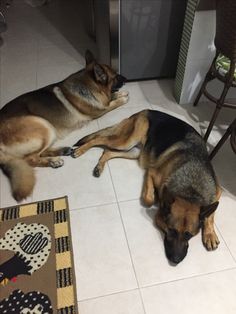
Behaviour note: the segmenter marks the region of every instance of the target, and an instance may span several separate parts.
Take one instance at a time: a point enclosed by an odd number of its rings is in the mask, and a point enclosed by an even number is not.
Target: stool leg
[[[209,157],[211,161],[211,159],[213,159],[216,154],[228,138],[230,136],[231,132],[231,126],[233,125],[230,125],[223,136],[215,147],[212,151]]]
[[[219,52],[216,52],[216,54],[213,60],[209,70],[208,71],[203,82],[198,94],[194,102],[193,106],[197,106],[198,103],[206,87],[207,83],[215,78],[213,74],[213,70],[215,66],[216,59],[218,58],[219,54]]]
[[[204,136],[204,139],[206,143],[207,141],[207,140],[212,130],[214,124],[221,109],[221,105],[217,105],[212,117],[211,121],[210,122],[206,132]]]
[[[207,83],[213,79],[214,77],[213,78],[211,70],[209,70],[205,77],[204,82],[203,82],[201,87],[195,100],[193,106],[196,107],[206,87]]]
[[[211,120],[205,135],[204,138],[204,139],[206,142],[212,130],[214,124],[221,109],[224,104],[225,98],[228,92],[228,91],[232,84],[233,78],[234,80],[235,63],[232,63],[231,61],[230,70],[228,75],[228,79],[226,82],[224,86],[224,88],[218,101],[217,100],[217,105]]]

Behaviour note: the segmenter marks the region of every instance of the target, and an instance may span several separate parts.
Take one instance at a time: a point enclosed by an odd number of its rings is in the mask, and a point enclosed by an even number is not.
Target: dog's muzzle
[[[115,79],[114,83],[112,87],[112,92],[118,91],[124,84],[126,82],[126,78],[123,76],[119,74],[118,73]]]
[[[176,265],[177,264],[181,262],[185,257],[187,255],[188,247],[189,246],[187,241],[182,241],[178,239],[176,239],[168,240],[166,236],[164,240],[165,252],[167,257],[169,261]]]

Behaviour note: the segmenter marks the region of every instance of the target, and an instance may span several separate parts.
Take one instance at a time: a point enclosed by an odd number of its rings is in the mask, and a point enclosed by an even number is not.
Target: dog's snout
[[[124,84],[126,80],[127,79],[123,76],[119,74],[117,74],[113,82],[112,91],[113,92],[114,92],[120,89]]]
[[[123,76],[119,74],[118,74],[116,78],[117,78],[118,82],[123,82],[124,83],[127,79]]]
[[[166,255],[169,261],[174,264],[176,265],[182,261],[185,257],[187,255],[188,247],[188,242],[186,241],[181,240],[177,238],[173,239],[168,239],[166,236],[164,242],[164,243]]]
[[[172,255],[174,256],[171,256],[171,258],[169,258],[170,261],[173,265],[174,266],[180,263],[180,262],[184,259],[177,255],[177,256]]]

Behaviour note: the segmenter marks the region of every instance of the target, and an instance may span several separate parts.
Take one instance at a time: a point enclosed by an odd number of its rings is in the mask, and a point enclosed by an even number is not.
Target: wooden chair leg
[[[227,80],[225,83],[224,88],[218,101],[217,100],[217,105],[211,120],[205,135],[204,138],[204,139],[206,142],[212,130],[214,124],[220,111],[224,104],[226,96],[230,87],[232,86],[232,82],[234,78],[235,65],[236,64],[231,62],[230,69],[229,73],[228,74]]]
[[[206,141],[207,143],[207,140],[211,132],[215,122],[219,113],[221,109],[221,105],[217,105],[212,117],[206,132],[204,136],[205,143]]]
[[[232,131],[232,123],[228,128],[223,136],[215,147],[212,151],[209,157],[211,161],[212,158],[213,159],[216,154],[223,145],[230,135]]]
[[[203,82],[199,92],[194,102],[193,106],[197,106],[198,103],[206,87],[207,83],[215,78],[216,77],[212,74],[213,72],[213,70],[215,66],[216,59],[218,58],[219,54],[219,52],[216,52],[216,54],[213,60],[209,70],[208,71]]]

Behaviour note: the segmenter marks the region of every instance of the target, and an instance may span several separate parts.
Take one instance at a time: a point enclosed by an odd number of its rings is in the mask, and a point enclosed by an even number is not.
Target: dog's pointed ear
[[[91,51],[90,50],[86,50],[85,54],[86,66],[92,63],[93,62],[95,62],[95,58]]]
[[[200,211],[200,220],[203,220],[211,215],[217,208],[219,204],[218,200],[217,202],[214,203],[207,206],[201,206]]]
[[[103,68],[98,64],[96,63],[94,66],[94,73],[96,81],[100,83],[105,85],[107,82],[107,75]]]

